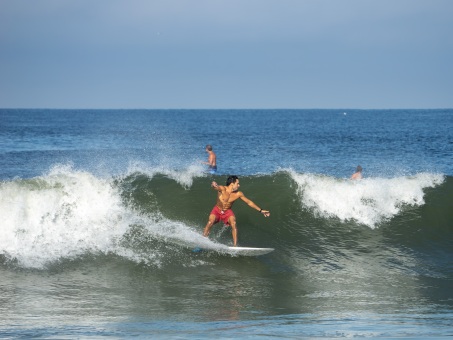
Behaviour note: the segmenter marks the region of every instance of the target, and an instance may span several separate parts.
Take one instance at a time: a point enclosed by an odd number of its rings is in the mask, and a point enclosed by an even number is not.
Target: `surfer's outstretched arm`
[[[264,215],[265,217],[269,217],[270,216],[270,212],[268,210],[264,210],[260,208],[252,201],[246,197],[244,196],[242,192],[240,192],[239,195],[240,198],[247,204],[252,208],[258,211]]]

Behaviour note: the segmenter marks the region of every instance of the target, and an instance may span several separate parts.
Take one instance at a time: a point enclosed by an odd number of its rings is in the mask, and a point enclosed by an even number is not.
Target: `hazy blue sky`
[[[43,108],[453,108],[453,0],[179,0],[0,0],[0,108]]]

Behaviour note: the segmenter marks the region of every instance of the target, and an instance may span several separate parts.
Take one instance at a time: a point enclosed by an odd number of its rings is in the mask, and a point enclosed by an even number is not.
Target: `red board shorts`
[[[228,209],[224,211],[222,211],[219,207],[215,206],[212,210],[210,214],[216,216],[215,223],[217,223],[220,221],[222,221],[225,225],[229,225],[228,221],[231,216],[235,216],[232,210],[230,209]]]

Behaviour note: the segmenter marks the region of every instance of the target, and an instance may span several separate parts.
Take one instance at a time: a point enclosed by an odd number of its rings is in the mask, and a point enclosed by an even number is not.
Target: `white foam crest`
[[[336,217],[343,221],[353,220],[373,228],[398,214],[404,206],[420,206],[424,204],[424,189],[440,185],[444,180],[444,176],[439,174],[421,173],[414,176],[400,177],[387,179],[381,178],[367,178],[357,181],[341,180],[325,176],[309,174],[300,174],[290,171],[290,174],[298,186],[302,206],[312,208],[320,217]]]
[[[121,236],[127,229],[130,222],[127,218],[128,212],[124,209],[119,193],[105,180],[101,180],[86,172],[75,171],[68,167],[60,166],[52,169],[47,175],[30,180],[11,181],[0,184],[0,214],[3,218],[1,226],[4,235],[0,238],[0,253],[19,262],[21,266],[39,268],[50,262],[55,261],[63,257],[68,258],[74,257],[86,252],[107,252],[111,250],[117,238]]]
[[[113,179],[100,179],[88,172],[74,170],[69,166],[56,166],[43,176],[28,180],[17,180],[0,183],[0,208],[2,236],[0,240],[0,254],[11,260],[17,261],[18,265],[27,268],[44,268],[48,264],[57,262],[63,259],[70,259],[86,254],[107,254],[112,253],[139,262],[158,264],[163,255],[157,249],[145,254],[123,245],[122,241],[133,225],[144,226],[148,232],[163,241],[167,240],[185,246],[197,245],[202,246],[207,244],[214,248],[216,244],[181,222],[165,219],[156,212],[152,215],[144,215],[127,207],[123,202],[118,188],[113,185]]]
[[[149,168],[146,164],[138,163],[134,163],[129,165],[127,172],[127,174],[131,174],[137,172],[145,174],[151,178],[158,174],[164,175],[174,180],[182,186],[189,189],[192,186],[194,178],[206,176],[206,172],[203,172],[207,169],[200,164],[194,164],[190,165],[186,168],[181,170],[175,170],[168,167],[162,166],[155,167]]]

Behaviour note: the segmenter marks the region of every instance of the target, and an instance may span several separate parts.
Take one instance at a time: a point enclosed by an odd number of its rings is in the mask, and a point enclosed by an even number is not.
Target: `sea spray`
[[[4,234],[0,241],[0,250],[3,255],[18,262],[22,266],[39,268],[49,262],[56,261],[63,257],[68,258],[74,257],[86,252],[108,252],[114,244],[116,239],[122,235],[128,226],[128,221],[124,218],[126,214],[117,190],[111,186],[107,180],[97,178],[89,173],[81,171],[76,171],[67,166],[57,166],[44,176],[28,180],[19,179],[9,182],[2,183],[0,187],[1,194],[0,213],[3,217],[2,227]]]
[[[206,176],[206,173],[203,171],[207,168],[199,164],[191,164],[185,168],[180,170],[175,170],[168,167],[160,166],[154,167],[150,167],[146,164],[138,162],[130,163],[125,175],[121,177],[126,177],[137,173],[144,174],[151,178],[158,174],[163,175],[174,180],[178,183],[185,188],[189,188],[192,186],[194,178]]]
[[[389,178],[367,178],[357,181],[347,180],[312,174],[301,174],[291,171],[290,174],[298,186],[300,200],[302,205],[311,209],[321,217],[330,218],[335,217],[343,221],[353,220],[374,229],[380,224],[398,214],[406,206],[420,206],[424,204],[424,189],[434,187],[443,183],[445,176],[438,174],[422,173],[412,176]]]
[[[184,222],[176,221],[163,217],[159,211],[145,212],[137,210],[124,197],[129,195],[122,195],[120,187],[116,185],[118,180],[99,178],[88,172],[74,170],[71,166],[59,165],[52,168],[47,174],[31,179],[18,179],[2,182],[0,186],[0,213],[3,217],[2,228],[3,234],[0,240],[0,253],[6,260],[16,262],[19,266],[29,268],[43,268],[47,265],[65,259],[71,259],[87,254],[113,254],[127,258],[134,262],[140,262],[160,266],[164,258],[178,247],[202,246],[208,242],[210,248],[218,248],[219,252],[225,247],[204,237]],[[185,173],[165,172],[168,176],[185,187],[190,187],[194,172],[189,168]]]

